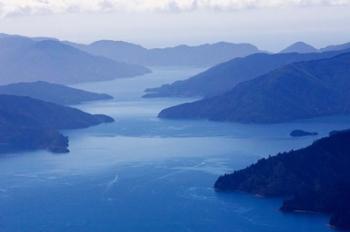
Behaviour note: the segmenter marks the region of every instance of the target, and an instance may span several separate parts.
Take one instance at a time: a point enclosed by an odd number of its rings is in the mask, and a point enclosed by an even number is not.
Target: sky
[[[0,0],[0,32],[33,36],[46,36],[83,43],[88,43],[102,39],[121,40],[137,43],[147,47],[162,47],[183,44],[192,45],[222,41],[235,42],[235,43],[246,42],[254,44],[264,50],[277,51],[296,41],[304,41],[317,47],[321,47],[331,44],[350,42],[350,0]]]

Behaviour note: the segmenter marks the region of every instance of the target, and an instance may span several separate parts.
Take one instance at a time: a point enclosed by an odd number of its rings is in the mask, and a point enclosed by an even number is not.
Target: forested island
[[[286,212],[305,211],[309,211],[327,213],[331,214],[330,224],[341,229],[350,229],[350,162],[350,130],[333,132],[327,137],[316,141],[311,145],[305,148],[282,153],[259,160],[258,162],[242,170],[219,177],[215,183],[215,189],[218,191],[241,191],[268,197],[285,197],[281,210]]]

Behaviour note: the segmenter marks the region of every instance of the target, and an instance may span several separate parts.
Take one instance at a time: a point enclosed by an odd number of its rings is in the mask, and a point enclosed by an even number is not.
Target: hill
[[[70,107],[62,106],[52,103],[46,102],[28,97],[5,95],[0,95],[0,153],[19,150],[47,149],[53,152],[68,152],[68,139],[57,131],[64,129],[75,129],[84,128],[106,122],[112,122],[113,119],[104,115],[92,115]]]
[[[230,91],[222,95],[194,102],[168,108],[159,113],[159,117],[167,118],[206,119],[220,121],[231,121],[247,123],[277,123],[322,116],[350,113],[350,104],[349,106],[350,93],[348,90],[350,87],[350,53],[346,53],[338,56],[326,59],[302,62],[290,64],[249,81],[242,83],[238,85]]]
[[[67,84],[94,81],[100,81],[126,77],[131,77],[148,73],[150,69],[137,65],[132,65],[115,61],[102,57],[92,55],[67,45],[55,40],[34,40],[29,38],[17,36],[0,37],[0,68],[0,84],[6,84],[18,82],[46,81],[50,82]]]
[[[42,81],[35,82],[25,82],[6,85],[0,86],[0,94],[4,94],[20,96],[26,96],[41,100],[63,105],[71,105],[78,104],[89,101],[101,100],[112,99],[113,97],[106,94],[102,94],[94,93],[74,88],[69,87],[62,85],[50,83]]]
[[[303,149],[278,154],[278,155],[261,160],[245,169],[219,177],[215,184],[215,188],[219,191],[241,191],[271,197],[284,197],[286,198],[281,209],[284,211],[308,211],[328,213],[332,215],[330,224],[341,229],[350,229],[350,200],[348,197],[350,193],[350,169],[348,168],[350,164],[350,131],[345,131],[336,133],[326,138],[321,139],[315,142],[310,146]]]
[[[304,61],[327,58],[337,55],[346,51],[339,51],[335,52],[317,53],[301,54],[297,53],[279,54],[262,54],[264,53],[255,54],[242,58],[237,58],[213,67],[188,79],[161,86],[156,88],[147,89],[144,97],[209,97],[222,94],[230,90],[238,84],[242,82],[247,81],[288,64],[300,61]]]

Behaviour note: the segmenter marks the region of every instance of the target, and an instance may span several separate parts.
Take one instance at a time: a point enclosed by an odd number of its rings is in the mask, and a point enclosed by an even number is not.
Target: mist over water
[[[9,232],[29,232],[38,231],[67,232],[126,231],[196,231],[288,232],[333,231],[327,225],[328,219],[327,215],[309,214],[283,214],[278,209],[281,203],[281,199],[265,199],[241,193],[215,193],[212,187],[218,175],[245,167],[263,156],[273,155],[277,152],[303,147],[332,130],[350,128],[350,117],[344,117],[315,119],[285,124],[263,125],[249,125],[200,121],[183,121],[161,120],[157,118],[158,112],[163,108],[196,99],[141,99],[144,89],[186,78],[201,71],[200,69],[182,68],[153,68],[153,73],[141,77],[104,82],[81,84],[74,87],[113,95],[115,99],[84,104],[76,107],[92,113],[103,113],[115,117],[115,122],[85,129],[63,132],[70,137],[70,154],[55,155],[42,151],[6,155],[0,158],[0,231]],[[295,129],[319,132],[320,136],[304,138],[291,138],[288,133]]]

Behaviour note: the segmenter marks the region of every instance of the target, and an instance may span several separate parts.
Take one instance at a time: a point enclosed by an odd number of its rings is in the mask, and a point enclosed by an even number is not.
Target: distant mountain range
[[[342,114],[346,114],[350,113],[350,106],[349,102],[350,96],[350,53],[345,53],[334,57],[325,59],[293,63],[282,67],[249,81],[241,83],[225,94],[182,105],[171,107],[160,112],[159,117],[164,118],[205,119],[220,121],[230,121],[248,123],[276,123],[329,115]]]
[[[45,81],[59,83],[74,83],[109,80],[117,78],[130,77],[144,74],[150,72],[150,70],[140,65],[133,65],[114,61],[108,58],[95,56],[52,39],[46,40],[44,38],[38,39],[34,39],[18,36],[3,36],[0,36],[0,84],[5,84],[17,82],[28,82],[40,80]]]
[[[279,52],[282,53],[302,53],[300,54],[307,53],[314,53],[319,52],[319,50],[312,46],[303,42],[297,42],[289,46],[281,51]]]
[[[205,44],[197,46],[193,46],[181,45],[174,47],[148,49],[138,45],[121,41],[101,40],[88,45],[66,42],[68,44],[91,54],[102,56],[112,59],[116,61],[120,61],[148,66],[197,66],[201,67],[206,66],[212,66],[226,61],[236,57],[243,57],[255,53],[261,52],[258,48],[253,45],[245,43],[238,44],[223,42],[212,44]]]
[[[4,94],[20,96],[26,96],[58,104],[67,105],[73,105],[78,104],[89,101],[102,100],[112,99],[113,97],[109,95],[105,94],[94,93],[74,88],[69,87],[62,85],[50,83],[42,81],[37,81],[35,82],[27,82],[17,83],[1,86],[0,87],[0,94]]]
[[[242,82],[247,81],[288,64],[300,61],[305,61],[332,57],[347,51],[337,51],[335,52],[314,53],[302,54],[298,53],[278,54],[255,54],[242,58],[237,58],[213,67],[188,79],[175,82],[171,84],[167,84],[156,88],[146,89],[146,93],[144,97],[209,97],[222,94],[230,90],[238,84]]]
[[[0,95],[0,153],[15,151],[45,149],[55,152],[68,152],[68,139],[57,130],[64,129],[73,129],[84,128],[106,122],[112,122],[113,119],[104,115],[92,115],[73,108],[62,106],[52,103],[46,102],[28,97],[5,95]]]
[[[212,44],[204,44],[196,46],[180,45],[173,47],[147,49],[139,45],[122,41],[100,40],[87,45],[65,41],[64,43],[92,54],[106,57],[118,61],[120,61],[148,66],[190,66],[209,67],[240,57],[245,57],[257,53],[264,53],[253,45],[246,43],[237,44],[226,42],[220,42]],[[328,46],[320,49],[316,48],[311,45],[304,42],[296,42],[281,51],[280,53],[301,53],[299,54],[335,51],[350,49],[350,43]]]
[[[304,149],[283,153],[261,160],[245,169],[219,177],[215,184],[215,188],[219,191],[242,191],[254,194],[271,197],[284,197],[286,198],[281,209],[288,212],[299,211],[319,212],[331,214],[330,224],[340,229],[350,229],[350,163],[350,130],[334,133],[330,136],[319,140]]]
[[[280,51],[280,53],[310,53],[321,52],[338,51],[343,50],[350,49],[350,43],[346,43],[337,45],[333,45],[327,46],[323,48],[318,49],[311,45],[304,42],[297,42]]]

